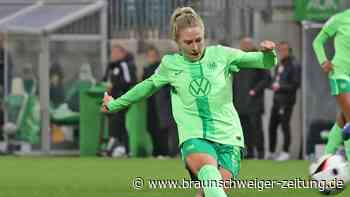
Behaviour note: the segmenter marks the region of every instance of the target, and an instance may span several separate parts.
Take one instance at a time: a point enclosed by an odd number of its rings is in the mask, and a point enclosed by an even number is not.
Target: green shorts
[[[336,69],[329,74],[329,80],[331,92],[331,95],[335,96],[343,93],[349,93],[350,91],[350,75],[339,72]]]
[[[218,161],[218,168],[222,167],[223,168],[231,172],[232,176],[236,178],[238,175],[240,170],[241,154],[241,147],[232,145],[222,144],[203,139],[197,138],[189,139],[182,143],[181,148],[181,156],[184,161],[186,161],[187,156],[193,153],[206,153],[210,155]],[[193,174],[190,172],[192,178]]]
[[[350,76],[349,79],[339,79],[331,78],[329,79],[331,92],[331,95],[335,96],[344,93],[350,93]]]

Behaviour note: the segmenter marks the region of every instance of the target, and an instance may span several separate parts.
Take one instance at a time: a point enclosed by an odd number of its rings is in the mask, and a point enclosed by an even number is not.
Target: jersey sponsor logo
[[[204,78],[199,78],[191,81],[189,87],[189,92],[190,92],[192,96],[197,97],[201,97],[205,96],[209,94],[211,90],[211,84],[208,79]]]

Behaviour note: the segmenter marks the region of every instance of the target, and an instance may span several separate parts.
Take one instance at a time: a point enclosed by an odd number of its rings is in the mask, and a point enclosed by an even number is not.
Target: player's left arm
[[[271,41],[264,41],[260,44],[261,50],[262,51],[256,52],[242,52],[241,56],[238,60],[236,65],[240,68],[252,68],[265,69],[269,69],[276,65],[277,63],[277,58],[275,50],[275,43]]]

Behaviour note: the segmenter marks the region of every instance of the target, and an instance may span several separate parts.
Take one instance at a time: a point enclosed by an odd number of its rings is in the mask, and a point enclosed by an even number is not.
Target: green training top
[[[327,59],[324,48],[324,43],[330,38],[334,36],[335,54],[332,60],[332,64],[337,67],[338,70],[345,71],[350,68],[350,60],[349,56],[350,50],[350,9],[343,12],[337,14],[330,18],[326,23],[320,32],[315,39],[313,43],[314,50],[317,56],[318,61],[322,65]]]
[[[277,62],[276,56],[274,51],[268,52],[244,52],[239,50],[221,46],[210,46],[205,49],[203,57],[200,60],[192,62],[186,59],[180,54],[165,55],[162,59],[160,66],[152,76],[137,85],[128,92],[119,98],[108,103],[108,110],[113,111],[118,110],[149,96],[166,84],[170,84],[172,87],[171,93],[172,109],[175,120],[177,124],[180,144],[188,139],[195,138],[202,138],[223,144],[237,145],[243,147],[244,141],[239,117],[233,105],[232,92],[232,81],[231,72],[238,72],[240,68],[272,68]]]

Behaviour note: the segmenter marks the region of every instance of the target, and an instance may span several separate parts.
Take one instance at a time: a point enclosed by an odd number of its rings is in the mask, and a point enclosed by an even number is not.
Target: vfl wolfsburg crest
[[[208,68],[212,70],[213,70],[217,67],[215,63],[216,62],[212,62],[208,64]]]
[[[211,84],[208,79],[204,78],[199,78],[191,81],[189,87],[189,92],[195,97],[200,97],[205,96],[209,94],[211,90]]]

